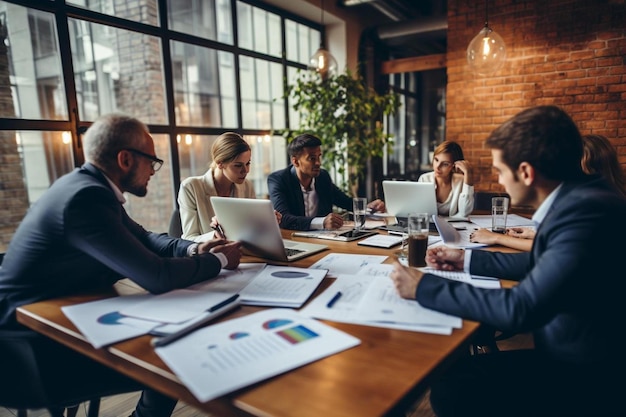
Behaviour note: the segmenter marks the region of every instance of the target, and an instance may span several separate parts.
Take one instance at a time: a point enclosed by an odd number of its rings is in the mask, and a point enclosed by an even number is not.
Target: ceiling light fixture
[[[485,0],[485,25],[469,44],[467,50],[467,60],[471,70],[480,75],[488,75],[493,73],[502,67],[506,58],[506,49],[503,39],[494,31],[489,27],[488,20],[488,4],[489,0]]]
[[[330,76],[335,75],[337,70],[337,62],[330,52],[325,48],[324,37],[324,0],[321,0],[321,19],[322,31],[320,34],[320,47],[310,59],[309,62],[309,69],[318,73],[324,81]]]

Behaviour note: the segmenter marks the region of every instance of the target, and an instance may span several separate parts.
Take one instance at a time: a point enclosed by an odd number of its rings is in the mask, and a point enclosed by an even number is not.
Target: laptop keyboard
[[[299,254],[306,251],[304,251],[304,250],[288,248],[285,248],[285,253],[287,257],[288,257]]]

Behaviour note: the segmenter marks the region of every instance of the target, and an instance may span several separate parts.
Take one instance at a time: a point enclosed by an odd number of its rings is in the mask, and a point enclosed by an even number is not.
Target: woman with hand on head
[[[218,137],[211,149],[212,162],[207,172],[203,176],[189,177],[181,182],[178,198],[183,233],[182,237],[189,240],[204,241],[219,237],[224,238],[213,231],[218,226],[210,200],[211,196],[246,198],[256,198],[255,191],[251,182],[246,179],[250,169],[251,157],[251,149],[249,145],[239,134],[232,132],[226,132]]]
[[[421,175],[418,180],[420,182],[429,182],[434,183],[436,191],[438,214],[445,216],[456,217],[466,217],[473,211],[474,205],[474,196],[473,177],[471,165],[464,158],[462,149],[458,143],[450,141],[445,141],[434,149],[433,163],[433,171]]]

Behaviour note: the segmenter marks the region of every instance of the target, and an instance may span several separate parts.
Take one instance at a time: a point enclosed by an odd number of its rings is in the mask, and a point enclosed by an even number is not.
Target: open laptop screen
[[[396,216],[400,224],[402,219],[407,219],[409,213],[416,212],[428,213],[430,216],[437,215],[437,207],[434,183],[407,181],[396,181],[386,180],[382,182],[383,188],[385,204],[389,214]]]

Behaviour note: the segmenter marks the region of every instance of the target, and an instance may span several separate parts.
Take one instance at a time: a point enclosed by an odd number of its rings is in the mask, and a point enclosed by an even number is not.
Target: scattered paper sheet
[[[360,241],[356,244],[360,245],[378,247],[386,248],[390,248],[403,242],[403,237],[401,236],[389,234],[376,234]]]
[[[121,310],[122,315],[143,319],[155,321],[163,323],[181,323],[192,319],[200,315],[214,307],[224,302],[235,294],[229,293],[222,293],[206,291],[198,291],[187,289],[177,289],[162,294],[156,295],[147,299],[126,307]]]
[[[528,227],[534,227],[534,224],[532,220],[521,216],[516,214],[507,214],[506,226],[509,227],[521,226]],[[469,218],[470,221],[475,224],[482,228],[486,228],[491,229],[492,225],[492,215],[470,215]]]
[[[310,266],[310,269],[319,269],[328,270],[328,277],[335,277],[340,274],[351,274],[360,269],[364,266],[370,264],[382,264],[388,256],[382,255],[370,255],[352,254],[334,253],[326,255],[326,256]]]
[[[161,323],[126,317],[119,312],[123,309],[153,297],[149,294],[137,294],[117,297],[68,306],[61,307],[63,312],[95,348],[99,348],[117,342],[146,334],[153,328],[161,324]]]
[[[474,275],[461,271],[443,271],[428,267],[423,268],[418,268],[422,271],[443,277],[447,279],[464,282],[477,287],[486,288],[502,288],[498,278]]]
[[[416,300],[405,299],[399,296],[392,280],[387,277],[380,277],[371,281],[356,309],[355,313],[361,320],[372,322],[388,322],[404,324],[442,326],[456,328],[462,327],[462,322],[461,318],[445,314],[422,307]]]
[[[339,275],[331,286],[305,306],[300,312],[307,316],[333,321],[363,325],[421,332],[448,335],[452,334],[452,327],[437,325],[401,323],[364,320],[360,315],[358,307],[373,280],[381,279],[381,277],[359,273],[358,275]],[[340,297],[328,308],[329,301],[338,293],[342,293]]]
[[[324,269],[313,269],[283,266],[268,265],[256,275],[256,276],[240,293],[240,300],[242,304],[269,306],[291,307],[296,308],[302,306],[320,284],[328,271]]]
[[[189,289],[205,291],[222,292],[232,294],[239,293],[245,286],[249,284],[252,280],[266,265],[266,263],[241,263],[237,269],[233,270],[222,269],[222,270],[216,278],[201,282],[188,287]]]
[[[289,309],[269,309],[201,329],[169,345],[155,349],[157,353],[199,401],[205,402],[238,389],[334,354],[358,345],[359,339]]]

